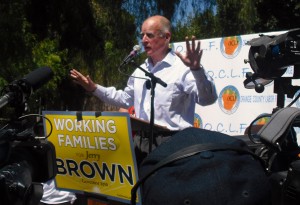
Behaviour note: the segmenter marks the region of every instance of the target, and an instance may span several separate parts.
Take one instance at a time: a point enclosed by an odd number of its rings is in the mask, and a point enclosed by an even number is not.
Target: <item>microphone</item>
[[[53,77],[53,73],[51,69],[48,67],[41,67],[24,76],[22,79],[13,81],[13,82],[8,85],[1,91],[5,93],[1,98],[0,96],[0,109],[4,106],[9,103],[13,103],[13,105],[17,106],[27,101],[28,97],[36,90],[46,83]]]
[[[30,85],[33,90],[34,91],[38,89],[48,82],[53,76],[53,71],[48,67],[41,67],[24,76],[22,80],[26,83]]]
[[[121,63],[120,67],[129,63],[132,59],[136,57],[141,48],[140,47],[139,45],[135,45],[133,48],[133,49],[128,56],[124,58],[122,63]]]

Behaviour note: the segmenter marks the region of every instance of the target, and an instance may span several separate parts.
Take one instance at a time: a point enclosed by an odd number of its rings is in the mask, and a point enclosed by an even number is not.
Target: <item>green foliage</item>
[[[85,109],[94,110],[96,106],[94,101],[69,79],[66,72],[71,68],[75,68],[81,71],[85,75],[89,74],[94,81],[100,84],[109,85],[124,83],[117,74],[118,63],[131,48],[135,40],[134,33],[136,29],[134,22],[134,17],[130,15],[125,11],[120,8],[122,4],[123,0],[117,0],[112,4],[110,0],[90,0],[86,1],[76,0],[71,1],[67,0],[55,0],[51,1],[28,1],[27,8],[27,16],[28,20],[31,24],[32,31],[40,41],[32,50],[33,56],[33,62],[38,66],[48,66],[52,68],[55,74],[54,78],[39,92],[52,97],[46,100],[47,109]],[[73,101],[69,99],[77,99]]]
[[[50,81],[37,91],[38,95],[43,99],[47,99],[47,103],[50,105],[56,104],[55,102],[61,100],[56,98],[58,96],[53,94],[56,93],[61,82],[66,76],[67,72],[66,73],[67,64],[66,66],[67,51],[66,49],[60,51],[58,47],[58,39],[51,40],[49,39],[44,39],[37,44],[32,50],[33,61],[37,67],[50,67],[54,74],[53,78]]]
[[[46,66],[51,68],[54,74],[54,79],[48,85],[48,87],[52,87],[50,88],[55,89],[57,88],[57,84],[64,78],[66,74],[67,63],[67,49],[61,50],[59,50],[58,39],[52,39],[54,40],[47,39],[43,39],[45,40],[41,41],[33,48],[32,53],[33,62],[38,66],[36,67],[42,67]]]
[[[171,20],[174,14],[176,5],[181,1],[179,0],[167,0],[169,1],[161,0],[157,0],[158,13],[163,13],[165,17]]]
[[[33,55],[33,61],[36,65],[38,67],[50,67],[52,70],[54,74],[53,78],[45,87],[50,90],[53,91],[57,89],[57,85],[61,82],[60,81],[66,77],[66,69],[68,65],[66,62],[67,62],[67,49],[61,50],[59,50],[58,43],[58,39],[51,40],[49,39],[43,39],[45,40],[39,42],[33,49],[32,51]]]
[[[194,35],[195,36],[199,39],[203,39],[207,38],[218,37],[220,36],[220,27],[218,26],[216,17],[214,14],[212,9],[208,9],[204,11],[202,12],[204,13],[199,13],[194,17],[190,17],[189,24],[186,25],[178,24],[174,30],[173,36],[173,40],[174,42],[178,41],[182,41],[184,40],[186,36],[190,37]]]
[[[256,0],[255,3],[258,13],[258,22],[254,28],[255,32],[278,31],[285,30],[289,30],[295,28],[299,28],[300,20],[300,4],[299,0],[284,0],[286,1],[278,0]]]
[[[237,35],[248,34],[253,32],[253,27],[257,21],[256,16],[256,9],[252,0],[246,0],[242,1],[234,0],[217,0],[218,7],[217,16],[218,22],[220,26],[222,36],[230,36]]]
[[[0,68],[0,84],[1,88],[3,85],[23,76],[25,74],[32,70],[31,50],[32,46],[36,43],[36,36],[30,32],[30,23],[27,21],[25,13],[25,5],[24,1],[20,0],[12,0],[10,1],[2,1],[0,5]]]

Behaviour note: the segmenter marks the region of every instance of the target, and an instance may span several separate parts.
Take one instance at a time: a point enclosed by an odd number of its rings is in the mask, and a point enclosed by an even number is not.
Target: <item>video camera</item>
[[[263,35],[248,42],[250,46],[248,58],[245,62],[250,63],[253,73],[247,73],[244,83],[244,87],[248,89],[255,89],[256,92],[260,93],[264,91],[264,86],[274,81],[274,91],[277,95],[277,106],[270,115],[262,115],[253,121],[250,125],[249,131],[253,123],[263,117],[270,117],[270,121],[265,124],[255,135],[248,131],[248,136],[253,143],[262,145],[257,148],[256,153],[265,160],[266,169],[269,173],[272,186],[272,205],[289,205],[300,204],[300,149],[297,140],[297,134],[294,128],[299,127],[300,111],[298,108],[293,108],[290,106],[298,100],[300,94],[287,106],[284,105],[285,97],[293,98],[296,92],[300,90],[300,86],[292,85],[292,79],[300,79],[300,28],[294,29],[277,36],[271,36]],[[292,76],[283,76],[288,69],[292,69]]]
[[[0,193],[1,205],[37,205],[43,196],[43,183],[55,177],[57,172],[55,150],[54,146],[46,140],[47,137],[39,136],[43,128],[40,121],[36,121],[38,117],[43,117],[38,114],[32,114],[22,115],[26,106],[27,101],[32,93],[41,86],[52,78],[53,74],[51,69],[47,67],[43,67],[37,69],[20,79],[13,82],[2,89],[0,101],[0,109],[7,104],[15,108],[16,111],[8,123],[0,128]]]
[[[244,62],[249,63],[254,73],[248,72],[246,75],[246,79],[244,82],[244,87],[248,89],[255,89],[259,93],[264,92],[264,86],[270,83],[274,80],[274,93],[278,94],[280,98],[279,106],[283,107],[282,99],[286,93],[290,99],[295,93],[295,91],[299,90],[299,86],[291,86],[291,79],[300,79],[300,28],[291,30],[283,34],[276,36],[272,36],[262,35],[258,38],[253,39],[247,43],[250,47],[248,56],[250,58]],[[292,69],[293,73],[291,77],[282,77],[289,67]]]

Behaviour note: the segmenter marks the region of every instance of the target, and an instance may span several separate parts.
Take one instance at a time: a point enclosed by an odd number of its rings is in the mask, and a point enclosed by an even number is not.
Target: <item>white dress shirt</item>
[[[195,103],[203,106],[212,104],[216,101],[217,97],[214,83],[212,78],[206,74],[203,68],[193,71],[184,65],[180,58],[171,50],[162,61],[153,66],[150,60],[146,59],[145,63],[140,66],[147,71],[152,73],[166,83],[168,87],[164,87],[157,83],[155,88],[154,109],[154,123],[166,127],[171,130],[181,130],[185,128],[193,126],[195,109]],[[117,90],[113,87],[105,87],[98,85],[93,94],[100,99],[107,103],[120,107],[127,108],[134,105],[136,117],[150,122],[151,100],[150,90],[146,88],[146,80],[149,79],[141,69],[137,68],[129,79],[124,90]]]
[[[43,184],[43,196],[41,200],[41,202],[48,204],[59,204],[69,202],[72,204],[76,200],[76,196],[75,193],[67,191],[65,191],[57,189],[56,188],[55,184],[54,179],[52,179]]]

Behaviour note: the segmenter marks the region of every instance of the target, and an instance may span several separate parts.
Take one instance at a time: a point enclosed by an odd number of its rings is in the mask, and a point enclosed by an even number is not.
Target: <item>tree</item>
[[[186,36],[190,36],[194,35],[199,39],[218,37],[220,36],[220,27],[218,24],[216,17],[214,13],[213,5],[211,5],[211,6],[207,8],[201,13],[197,13],[194,17],[190,17],[189,23],[185,25],[180,23],[176,25],[174,30],[173,41],[182,41],[184,40]]]
[[[34,68],[31,58],[31,48],[35,45],[36,41],[36,37],[30,32],[30,24],[26,19],[24,6],[25,6],[24,1],[20,0],[12,0],[10,1],[2,1],[0,5],[0,54],[0,85],[1,87],[5,84],[9,83],[14,80],[21,77],[26,73],[27,73]]]
[[[128,77],[118,73],[118,68],[121,61],[138,41],[138,32],[143,20],[149,16],[157,14],[163,15],[170,19],[173,24],[174,29],[172,41],[183,41],[185,36],[195,35],[199,38],[208,38],[224,36],[238,35],[256,32],[284,30],[299,27],[299,13],[300,3],[295,0],[282,1],[258,0],[253,1],[221,0],[190,0],[186,1],[180,0],[165,1],[161,0],[147,0],[143,1],[135,0],[50,0],[1,0],[0,9],[0,87],[28,73],[39,66],[51,66],[55,74],[53,80],[37,92],[39,98],[49,97],[45,101],[46,109],[65,110],[101,110],[114,109],[106,105],[85,92],[68,78],[68,70],[73,67],[77,68],[85,74],[90,74],[95,81],[106,86],[114,85],[118,88],[124,87]],[[124,72],[131,74],[134,68],[129,66],[122,68]],[[182,20],[177,23],[175,13]],[[142,55],[138,62],[146,57]],[[70,99],[81,99],[80,101]]]
[[[60,110],[71,109],[82,110],[86,109],[91,110],[102,110],[104,104],[99,101],[89,97],[82,89],[71,81],[68,77],[68,69],[75,67],[79,69],[84,73],[91,75],[95,81],[105,85],[115,85],[119,86],[125,82],[124,77],[117,74],[118,64],[124,56],[136,41],[134,34],[136,29],[134,22],[134,17],[121,8],[123,0],[115,0],[112,4],[110,0],[90,0],[86,1],[78,0],[27,0],[27,1],[15,0],[11,1],[3,1],[0,5],[1,14],[0,25],[0,37],[2,40],[0,44],[0,50],[2,54],[0,58],[0,66],[6,69],[0,69],[1,75],[0,79],[1,87],[21,75],[28,73],[37,67],[44,66],[51,67],[54,72],[54,78],[45,86],[37,92],[39,98],[44,98],[44,107],[49,110]]]
[[[254,31],[257,32],[278,31],[285,30],[289,30],[295,28],[299,28],[300,20],[300,2],[296,0],[288,0],[284,1],[276,0],[256,0],[256,6],[258,13],[258,21],[254,27]]]
[[[122,0],[116,0],[113,4],[109,1],[91,0],[87,1],[75,0],[53,0],[49,1],[31,0],[28,6],[28,17],[32,25],[32,31],[41,39],[51,37],[58,40],[58,47],[60,51],[67,51],[66,64],[62,68],[65,74],[58,83],[59,92],[62,103],[51,104],[47,109],[89,110],[102,109],[106,105],[102,103],[97,99],[93,98],[70,80],[66,74],[69,69],[75,67],[85,74],[89,74],[97,82],[104,85],[120,85],[120,82],[124,82],[117,74],[117,64],[132,44],[127,42],[134,41],[134,33],[135,31],[134,18],[121,9]],[[111,109],[106,107],[104,109]]]
[[[217,14],[216,16],[218,20],[219,25],[221,29],[221,36],[230,36],[237,35],[248,34],[253,32],[253,27],[258,20],[256,16],[257,15],[256,10],[254,3],[254,1],[250,0],[239,1],[237,0],[217,0]]]

